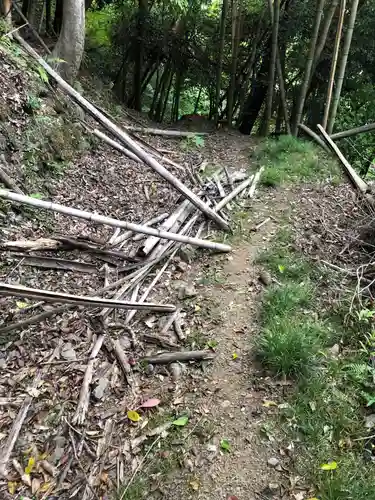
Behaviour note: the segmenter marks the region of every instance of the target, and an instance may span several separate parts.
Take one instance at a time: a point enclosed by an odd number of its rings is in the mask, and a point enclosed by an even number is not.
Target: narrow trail
[[[262,290],[256,258],[259,252],[266,248],[276,231],[276,223],[273,218],[258,231],[252,231],[253,227],[272,215],[277,215],[288,209],[285,199],[276,192],[262,193],[260,199],[253,200],[244,208],[241,235],[234,238],[232,254],[196,260],[189,273],[189,278],[197,288],[199,298],[197,304],[204,304],[202,315],[204,319],[199,331],[216,345],[217,356],[206,377],[188,397],[188,406],[201,415],[199,442],[191,445],[193,451],[191,460],[193,465],[190,476],[176,479],[168,488],[167,498],[175,498],[177,484],[188,489],[182,490],[179,498],[194,498],[214,500],[234,498],[241,500],[254,500],[263,492],[272,496],[275,492],[268,489],[269,484],[277,485],[276,472],[266,464],[272,453],[272,444],[260,436],[265,414],[272,410],[264,406],[264,401],[270,399],[267,381],[263,382],[252,353],[253,341],[256,334],[259,306]],[[213,147],[211,151],[215,166],[228,165],[234,170],[249,167],[249,139],[234,135],[225,137],[226,144],[221,143],[219,150]],[[221,440],[229,440],[230,452],[221,449]]]

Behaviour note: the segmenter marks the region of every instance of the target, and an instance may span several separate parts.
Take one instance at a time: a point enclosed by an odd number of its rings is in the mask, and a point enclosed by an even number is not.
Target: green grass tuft
[[[261,144],[256,152],[257,159],[261,165],[265,167],[265,171],[262,175],[262,184],[266,186],[275,187],[283,184],[287,182],[310,181],[324,180],[328,179],[335,183],[340,176],[340,171],[336,161],[331,158],[322,151],[311,142],[298,139],[293,136],[285,135],[276,140],[267,139]]]
[[[296,320],[292,317],[285,316],[281,318],[277,317],[273,320],[267,322],[267,325],[258,340],[257,349],[257,353],[264,366],[269,369],[277,375],[282,375],[294,377],[308,373],[314,365],[320,345],[320,340],[323,333],[323,329],[320,325],[310,321],[306,322]]]

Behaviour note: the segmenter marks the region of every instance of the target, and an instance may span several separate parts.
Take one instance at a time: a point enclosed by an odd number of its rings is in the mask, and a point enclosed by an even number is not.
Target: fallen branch
[[[173,305],[153,304],[142,302],[137,303],[99,298],[94,297],[80,296],[64,293],[60,293],[47,290],[42,290],[19,286],[0,283],[0,295],[6,295],[36,299],[42,299],[48,301],[72,304],[89,307],[100,307],[124,309],[145,310],[163,312],[173,312],[177,309]]]
[[[25,399],[22,406],[19,411],[16,418],[13,423],[11,430],[6,441],[4,445],[0,451],[0,476],[7,476],[7,465],[25,419],[29,410],[31,403],[33,399],[33,391],[30,391],[29,395]],[[38,386],[41,379],[41,372],[38,372],[34,379],[31,389],[36,390]]]
[[[103,126],[134,152],[137,156],[154,170],[188,199],[209,218],[213,220],[223,229],[229,231],[229,225],[209,207],[196,195],[182,183],[179,179],[174,176],[164,167],[142,149],[127,133],[122,130],[101,113],[62,78],[49,65],[17,32],[14,36],[25,49],[45,70],[49,75],[53,77],[63,90],[69,94],[84,110],[88,112]]]
[[[326,142],[333,151],[337,156],[342,164],[348,176],[352,182],[357,188],[357,189],[363,193],[366,193],[368,189],[368,185],[364,182],[347,160],[340,150],[327,133],[321,125],[316,125],[323,136]]]
[[[92,244],[77,240],[77,239],[66,237],[57,237],[56,240],[60,241],[63,245],[65,249],[78,249],[88,253],[91,253],[99,255],[103,255],[133,262],[136,260],[123,252],[116,250],[109,250],[101,248]]]
[[[138,163],[142,163],[140,159],[132,152],[120,144],[109,137],[98,129],[94,129],[92,130],[88,128],[93,134],[118,151],[122,153],[129,158]]]
[[[252,180],[252,176],[244,181],[240,184],[223,199],[217,204],[214,208],[215,211],[219,211],[241,192],[248,187]]]
[[[8,250],[16,250],[33,251],[54,250],[59,248],[62,246],[61,242],[54,239],[48,238],[40,238],[36,240],[20,240],[5,242],[0,243],[0,248]]]
[[[141,127],[129,126],[125,126],[124,129],[131,132],[135,132],[148,135],[156,135],[170,137],[193,137],[197,135],[209,135],[205,132],[189,132],[176,130],[164,129],[145,128]]]
[[[178,348],[178,345],[175,343],[166,338],[163,338],[159,336],[145,333],[140,335],[141,339],[146,342],[157,345],[161,346],[160,347],[168,349],[169,348]]]
[[[256,190],[257,186],[260,181],[261,175],[264,170],[264,167],[261,167],[256,173],[254,176],[252,183],[250,187],[248,196],[249,198],[253,198],[255,195]]]
[[[115,354],[117,359],[124,374],[126,380],[129,386],[133,386],[132,370],[124,351],[119,341],[117,340],[111,339],[110,342]]]
[[[6,187],[19,194],[24,194],[22,191],[10,177],[5,171],[4,169],[0,167],[0,180]]]
[[[76,411],[73,417],[72,422],[82,424],[84,423],[89,404],[90,394],[90,387],[92,379],[95,360],[103,344],[105,338],[105,334],[98,335],[98,337],[93,347],[91,352],[89,361],[87,365],[85,373],[83,382],[81,387],[79,401],[77,406]]]
[[[368,132],[375,130],[375,123],[371,123],[363,126],[358,127],[345,131],[335,133],[330,136],[332,140],[336,140],[355,135]]]
[[[109,225],[109,226],[118,227],[153,236],[160,238],[173,240],[219,251],[227,252],[231,250],[230,246],[214,242],[192,238],[185,236],[155,229],[111,218],[61,205],[17,194],[6,190],[0,189],[0,198],[2,198],[40,208],[46,209],[98,223]]]
[[[132,237],[133,233],[133,231],[128,231],[122,235],[118,235],[117,237],[113,239],[112,244],[110,239],[110,243],[114,246],[116,246],[123,242]],[[149,227],[154,225],[162,221],[168,217],[168,213],[163,213],[147,221],[143,224],[144,226]]]
[[[195,360],[209,360],[215,358],[215,353],[208,351],[183,351],[179,352],[164,353],[159,355],[142,358],[141,362],[146,362],[152,364],[167,364],[172,363],[177,361],[182,362],[190,361]]]
[[[173,324],[175,333],[178,339],[181,341],[185,340],[186,337],[184,333],[183,332],[181,325],[181,316],[180,311],[176,311],[179,313],[175,316],[174,321],[174,323]]]
[[[319,135],[315,133],[315,132],[305,125],[301,123],[298,126],[300,129],[308,135],[319,145],[328,153],[330,153],[330,151],[326,144],[324,142],[319,136]]]
[[[13,258],[23,258],[22,266],[23,265],[42,268],[49,269],[55,269],[65,271],[73,271],[85,273],[94,273],[98,270],[95,265],[83,262],[64,259],[60,259],[51,257],[41,257],[24,253],[15,253],[10,255]]]

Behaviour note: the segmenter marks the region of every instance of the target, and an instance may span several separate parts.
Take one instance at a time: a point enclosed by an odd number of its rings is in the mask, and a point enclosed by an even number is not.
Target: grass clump
[[[310,497],[322,500],[362,500],[375,497],[373,486],[375,482],[374,450],[375,446],[375,428],[366,428],[365,417],[375,412],[375,367],[373,363],[375,352],[375,333],[371,333],[375,314],[370,307],[348,316],[347,303],[341,302],[326,310],[319,300],[321,288],[326,287],[328,281],[333,288],[338,286],[334,280],[321,279],[323,274],[305,257],[294,250],[290,233],[284,230],[277,237],[274,246],[257,259],[277,278],[278,284],[267,289],[263,300],[261,318],[261,330],[256,347],[258,356],[264,367],[277,375],[292,377],[295,381],[295,387],[277,418],[278,439],[295,443],[295,473],[303,477],[312,487]],[[340,339],[334,352],[329,348]],[[325,470],[331,462],[335,464],[332,470]]]
[[[288,181],[313,181],[330,179],[335,182],[339,179],[339,169],[337,163],[315,146],[312,142],[301,140],[289,135],[285,135],[276,140],[268,139],[261,143],[256,153],[258,161],[265,169],[261,179],[262,185],[274,187],[283,184]]]

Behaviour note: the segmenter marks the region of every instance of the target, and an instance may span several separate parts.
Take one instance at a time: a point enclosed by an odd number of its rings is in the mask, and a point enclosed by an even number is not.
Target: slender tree
[[[328,124],[327,130],[330,135],[332,133],[336,117],[339,102],[346,70],[347,62],[349,53],[356,20],[359,0],[353,0],[352,5],[350,16],[348,24],[348,28],[345,36],[343,49],[342,56],[340,63],[336,85],[332,104],[332,108]]]
[[[328,10],[325,14],[322,29],[319,37],[314,56],[314,61],[313,66],[314,70],[319,62],[319,61],[324,48],[326,44],[332,21],[334,14],[339,3],[339,0],[331,0]]]
[[[134,63],[133,84],[134,106],[135,110],[141,111],[142,105],[141,106],[142,84],[142,68],[144,56],[145,32],[145,25],[148,14],[148,0],[139,0],[139,4],[137,16],[137,30],[136,43],[134,47]]]
[[[296,113],[292,127],[292,131],[293,135],[297,135],[298,131],[298,125],[302,118],[302,116],[311,76],[314,58],[321,20],[322,19],[323,11],[325,0],[318,0],[317,8],[315,17],[308,55],[305,69],[304,78],[302,83],[299,97],[297,101],[296,108]]]
[[[272,25],[272,43],[270,63],[269,73],[269,77],[265,112],[264,121],[264,126],[261,134],[267,136],[269,132],[270,122],[272,114],[273,96],[274,94],[275,78],[276,61],[278,49],[278,36],[279,28],[280,6],[280,0],[273,0],[275,1],[269,0],[269,4],[270,14]]]
[[[340,46],[345,13],[346,5],[346,0],[341,0],[340,9],[340,13],[337,28],[334,48],[331,67],[330,75],[325,106],[323,120],[322,124],[323,128],[327,127],[328,118],[331,104],[333,88]]]
[[[228,126],[231,127],[232,123],[234,100],[234,96],[236,84],[236,73],[238,61],[238,52],[240,36],[241,24],[240,6],[238,0],[232,0],[232,55],[231,60],[230,79],[230,83],[228,91],[227,118],[228,122]]]
[[[76,76],[81,64],[84,49],[85,31],[85,0],[64,0],[63,13],[63,18],[61,32],[53,52],[54,57],[58,60],[58,70],[62,77],[68,81],[72,81]]]
[[[221,13],[220,26],[220,40],[218,60],[217,68],[216,81],[215,107],[215,113],[214,115],[215,123],[217,123],[219,119],[219,109],[221,86],[223,66],[223,59],[225,43],[225,35],[226,21],[229,3],[228,0],[223,0]]]

